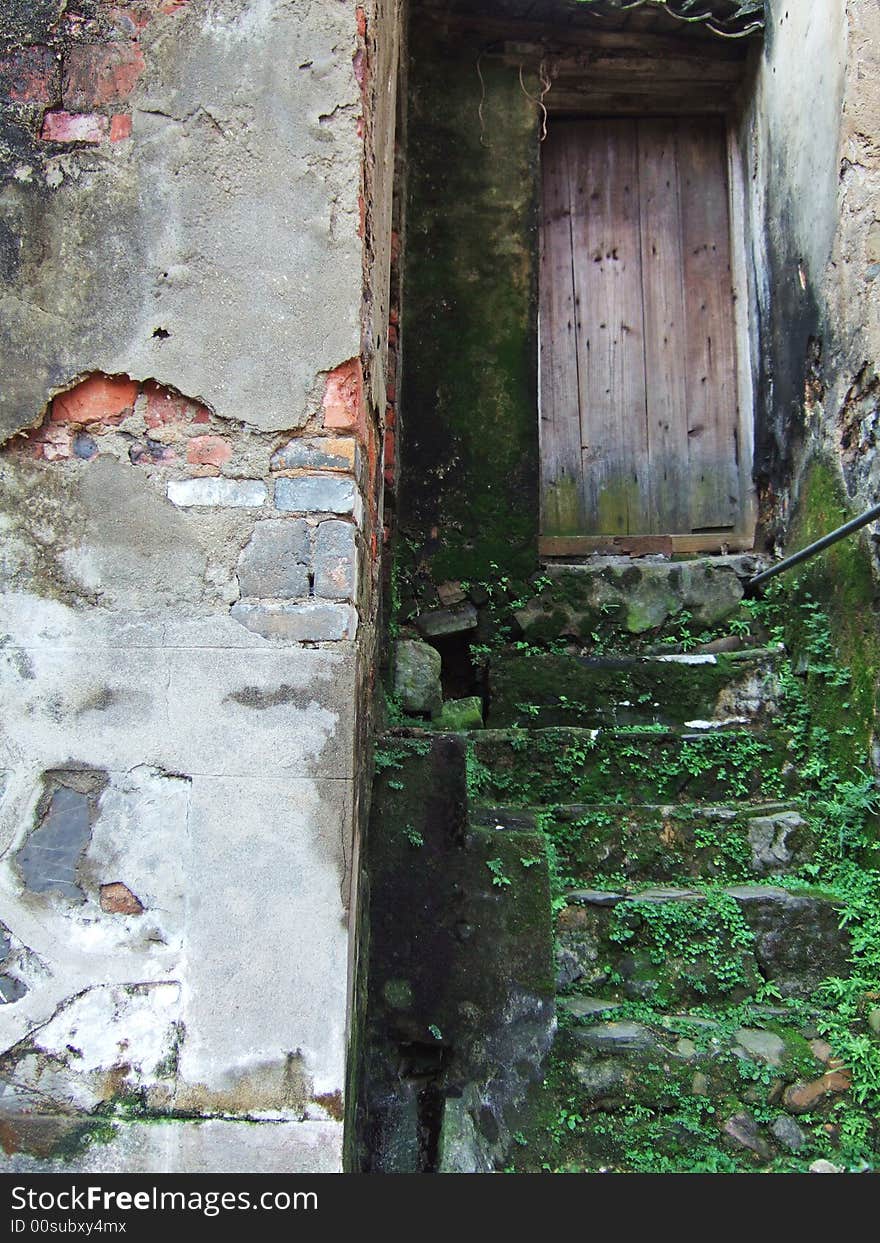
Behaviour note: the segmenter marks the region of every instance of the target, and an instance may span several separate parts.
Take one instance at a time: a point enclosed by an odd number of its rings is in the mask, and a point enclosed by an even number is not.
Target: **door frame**
[[[601,554],[692,554],[748,551],[753,548],[757,516],[757,501],[753,475],[755,432],[755,400],[750,327],[750,291],[747,266],[745,189],[740,147],[735,126],[730,117],[725,117],[733,321],[736,355],[738,465],[741,505],[740,520],[730,532],[688,534],[608,536],[597,535],[545,536],[539,531],[539,554],[542,558],[577,557]],[[540,455],[541,449],[540,366],[537,405]],[[540,356],[540,315],[538,321],[538,347]]]

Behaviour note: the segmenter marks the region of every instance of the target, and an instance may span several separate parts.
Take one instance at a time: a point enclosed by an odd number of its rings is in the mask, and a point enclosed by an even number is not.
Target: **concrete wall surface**
[[[2,487],[0,941],[0,1140],[7,1168],[223,1170],[332,1170],[340,1167],[348,1018],[350,887],[362,769],[355,756],[371,641],[386,343],[377,325],[387,312],[398,5],[390,0],[132,0],[128,4],[6,1],[0,29],[0,261],[4,265],[0,476]]]

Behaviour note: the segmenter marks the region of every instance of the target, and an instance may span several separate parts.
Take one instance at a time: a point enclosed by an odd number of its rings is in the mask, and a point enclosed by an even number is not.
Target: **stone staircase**
[[[508,913],[504,937],[482,939],[476,959],[459,923],[454,961],[495,977],[496,1001],[480,1009],[484,1045],[471,1031],[467,1075],[456,1051],[461,1014],[480,1006],[465,986],[446,1007],[446,1062],[434,1079],[435,1134],[430,1168],[540,1170],[800,1170],[833,1157],[839,1107],[851,1081],[821,1035],[813,994],[823,980],[848,974],[849,943],[836,899],[793,878],[813,859],[817,841],[779,709],[779,680],[787,654],[741,623],[726,633],[723,622],[739,600],[748,559],[707,558],[678,565],[601,564],[555,571],[544,591],[518,614],[524,639],[491,652],[487,668],[485,729],[438,737],[408,728],[381,744],[410,750],[380,777],[373,823],[386,840],[402,817],[394,799],[406,798],[411,836],[443,835],[435,822],[457,817],[459,853],[473,859],[452,901],[458,911]],[[449,916],[436,889],[451,873],[442,852],[423,873],[421,916],[445,924]],[[424,943],[398,953],[412,926],[385,939],[397,971],[431,977],[418,962]],[[393,901],[389,877],[415,859],[390,858],[376,859],[374,900]],[[454,807],[437,794],[438,747],[446,746],[445,772],[464,766]],[[506,1031],[517,1074],[492,1062],[493,1031]],[[372,989],[387,989],[389,965],[377,955]],[[524,1013],[529,1015],[527,1048],[513,1055]],[[423,1027],[432,1004],[429,987],[412,1030]],[[553,998],[548,998],[544,965],[553,953]],[[372,1034],[389,1044],[387,1014]],[[393,1097],[388,1056],[382,1065],[388,1100]],[[556,1002],[557,1024],[542,1027]]]

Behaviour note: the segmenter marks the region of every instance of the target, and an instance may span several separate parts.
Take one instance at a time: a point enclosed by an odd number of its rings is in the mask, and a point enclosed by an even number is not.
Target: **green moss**
[[[432,579],[489,577],[493,561],[524,577],[535,569],[537,528],[536,289],[538,153],[536,108],[522,93],[517,68],[481,61],[482,87],[475,69],[481,46],[433,43],[423,31],[413,30],[410,76],[405,329],[407,342],[401,383],[402,459],[401,526],[419,550],[429,541]]]
[[[875,610],[877,596],[866,539],[863,533],[842,540],[788,576],[784,609],[786,640],[794,656],[795,666],[806,664],[805,693],[814,729],[824,730],[828,760],[842,775],[853,776],[864,766],[877,723],[880,664],[880,638]],[[795,551],[818,539],[851,516],[841,481],[831,464],[816,458],[804,474],[786,553]],[[817,659],[816,605],[827,618],[827,660]]]

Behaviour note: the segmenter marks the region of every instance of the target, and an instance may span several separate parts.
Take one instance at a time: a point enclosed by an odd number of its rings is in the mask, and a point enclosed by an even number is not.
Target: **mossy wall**
[[[480,43],[433,40],[415,18],[410,35],[407,229],[402,323],[401,452],[403,465],[400,504],[401,534],[429,560],[435,583],[454,578],[487,579],[493,562],[523,577],[535,569],[538,514],[537,475],[538,464],[536,351],[537,217],[539,153],[537,109],[523,91],[517,69],[482,58]]]

